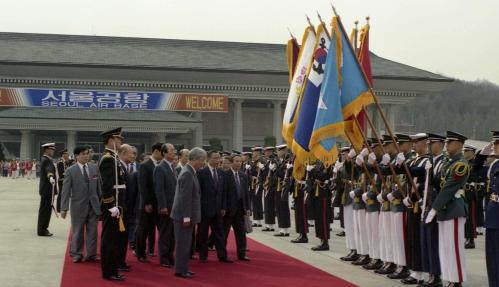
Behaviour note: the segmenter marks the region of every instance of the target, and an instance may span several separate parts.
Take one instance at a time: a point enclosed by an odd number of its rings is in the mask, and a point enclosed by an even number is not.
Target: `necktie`
[[[241,198],[240,193],[241,193],[240,191],[241,187],[240,185],[239,174],[236,172],[234,172],[234,173],[236,184],[237,199],[239,200]]]
[[[216,169],[214,167],[213,172],[213,178],[216,186],[218,186],[218,178]]]
[[[89,183],[89,179],[87,169],[87,165],[85,165],[87,164],[83,165],[83,171],[84,179],[88,187]]]

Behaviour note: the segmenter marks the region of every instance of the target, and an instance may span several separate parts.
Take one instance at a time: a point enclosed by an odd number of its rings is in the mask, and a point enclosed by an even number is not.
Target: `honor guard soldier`
[[[341,163],[336,163],[334,168],[337,172],[337,181],[336,186],[339,194],[341,194],[341,204],[343,205],[346,246],[350,251],[348,255],[339,258],[344,261],[354,261],[358,260],[360,256],[357,252],[357,247],[355,235],[353,203],[353,200],[350,196],[351,191],[353,191],[358,177],[358,170],[355,165],[350,156],[354,154],[354,149],[349,147],[345,147],[341,149],[341,156],[342,160]]]
[[[329,183],[329,181],[332,176],[332,168],[326,168],[321,161],[317,160],[309,175],[309,184],[311,188],[309,195],[312,202],[314,214],[314,222],[316,237],[322,241],[319,245],[312,247],[312,250],[317,251],[325,251],[329,250],[330,227],[332,215],[332,211],[331,200],[332,196]]]
[[[473,164],[475,159],[476,147],[469,145],[465,145],[463,149],[465,159],[468,161],[471,168],[469,177],[464,189],[465,191],[464,199],[468,207],[468,211],[465,226],[465,236],[466,240],[465,245],[465,249],[471,249],[475,248],[475,244],[474,239],[477,238],[477,218],[479,213],[484,211],[482,206],[478,212],[479,205],[483,203],[483,195],[480,202],[478,198],[478,193],[481,192],[483,179],[483,166],[476,166]]]
[[[275,231],[276,215],[276,210],[275,201],[276,191],[279,183],[278,178],[277,161],[273,153],[275,149],[274,147],[264,147],[264,156],[267,161],[263,170],[263,173],[259,174],[262,176],[261,181],[263,182],[264,214],[264,222],[266,227],[261,230],[265,232]]]
[[[120,233],[125,233],[123,218],[123,214],[125,182],[123,170],[117,152],[122,143],[121,128],[117,128],[101,133],[105,146],[105,150],[99,163],[99,170],[101,183],[102,199],[101,203],[102,213],[101,258],[102,275],[104,279],[109,280],[121,281],[125,278],[118,273],[118,260],[121,250],[119,246],[120,238]]]
[[[492,131],[492,143],[482,150],[477,158],[476,164],[483,166],[483,164],[488,156],[493,156],[493,160],[489,167],[486,175],[488,182],[487,193],[490,197],[486,212],[486,219],[485,223],[486,231],[486,262],[489,286],[499,286],[499,131]]]
[[[290,191],[293,185],[292,168],[289,167],[290,158],[288,153],[287,144],[276,146],[277,154],[277,180],[278,180],[275,197],[275,206],[277,217],[278,223],[279,233],[274,234],[274,236],[283,237],[283,236],[288,237],[289,235],[289,229],[291,225],[290,220],[290,214],[289,201]]]
[[[294,179],[294,185],[292,191],[294,211],[295,226],[295,230],[298,235],[298,237],[290,241],[293,243],[308,243],[308,236],[307,236],[309,229],[307,218],[308,218],[306,204],[305,205],[306,193],[306,179],[308,176],[308,170],[303,177],[304,178]],[[293,162],[288,165],[288,169],[293,169]]]
[[[263,191],[263,182],[260,180],[263,175],[263,171],[262,170],[264,166],[261,159],[261,153],[264,148],[257,146],[252,148],[252,157],[250,165],[249,174],[250,174],[249,179],[250,200],[251,202],[253,214],[253,227],[262,227],[262,220],[264,219],[263,212],[263,203],[262,199]]]
[[[463,189],[468,178],[470,169],[468,163],[464,158],[462,151],[464,143],[467,138],[459,133],[448,131],[446,135],[446,147],[448,155],[448,159],[444,164],[441,175],[442,179],[440,192],[433,203],[430,211],[424,223],[430,223],[437,216],[439,232],[439,247],[440,263],[442,271],[442,279],[449,282],[449,286],[463,286],[460,284],[466,280],[466,274],[464,252],[464,228],[466,213],[466,206],[463,196]]]
[[[419,286],[432,287],[442,286],[442,282],[440,277],[441,273],[440,264],[440,259],[438,249],[439,240],[438,235],[438,224],[436,218],[427,224],[422,224],[421,235],[421,252],[423,271],[429,273],[429,280]],[[429,184],[427,188],[427,192],[423,197],[423,201],[421,205],[423,212],[421,219],[422,223],[426,220],[432,204],[440,191],[441,178],[440,177],[441,171],[445,158],[443,151],[445,141],[445,137],[437,134],[428,133],[428,141],[430,152],[430,161],[432,165],[431,169],[429,170],[430,174]]]
[[[55,143],[46,143],[41,146],[43,155],[41,160],[40,169],[39,193],[41,197],[38,217],[37,232],[38,236],[52,236],[53,234],[48,231],[52,210],[55,212],[54,202],[54,198],[56,190],[57,179],[56,174],[56,168],[53,161],[53,156],[55,152]]]
[[[67,149],[65,149],[60,152],[60,158],[57,162],[57,175],[58,179],[57,192],[58,192],[56,208],[57,212],[60,212],[61,200],[62,196],[61,195],[63,182],[64,180],[64,175],[66,170],[70,165],[69,153],[68,153]]]

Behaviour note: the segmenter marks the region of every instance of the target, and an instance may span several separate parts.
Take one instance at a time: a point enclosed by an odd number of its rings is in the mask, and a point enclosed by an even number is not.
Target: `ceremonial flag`
[[[341,34],[341,45],[342,53],[341,74],[342,78],[341,87],[341,102],[343,117],[349,121],[345,122],[345,133],[349,139],[356,148],[360,148],[362,145],[363,139],[360,131],[351,118],[353,115],[357,116],[363,107],[374,102],[374,96],[371,91],[370,86],[359,63],[357,56],[353,49],[346,33],[340,19],[336,16],[333,22],[333,29],[337,31]]]
[[[298,60],[296,65],[292,83],[291,83],[284,115],[283,120],[282,135],[289,147],[292,146],[294,132],[297,120],[297,116],[301,99],[301,98],[306,81],[307,73],[311,64],[316,38],[314,27],[310,26],[305,29],[305,31],[303,35],[301,48],[298,56]]]
[[[310,152],[309,145],[312,132],[315,120],[321,86],[323,79],[326,60],[330,40],[324,23],[321,23],[317,29],[317,37],[315,45],[312,64],[309,68],[306,86],[300,104],[297,120],[296,127],[293,138],[292,150],[295,156],[294,165],[302,165],[310,161],[313,156]],[[298,167],[294,171],[295,177],[300,178]]]
[[[324,76],[320,92],[312,135],[310,140],[309,147],[314,156],[324,162],[327,167],[336,161],[338,154],[336,146],[336,138],[343,135],[344,131],[344,124],[341,103],[340,78],[341,48],[341,35],[337,31],[333,30],[326,60]]]
[[[293,36],[289,41],[288,39],[286,53],[287,51],[287,59],[289,75],[289,80],[290,84],[292,83],[299,54],[300,47],[299,46],[295,38]]]

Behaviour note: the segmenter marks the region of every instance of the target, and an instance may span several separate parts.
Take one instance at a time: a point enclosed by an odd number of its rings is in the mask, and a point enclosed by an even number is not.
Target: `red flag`
[[[368,23],[361,29],[360,41],[360,45],[358,57],[359,57],[359,61],[364,71],[370,86],[372,87],[373,83],[372,78],[371,63],[370,59],[369,42],[369,29],[370,27]],[[360,124],[364,132],[366,130],[365,119],[365,112],[366,111],[362,110],[357,117]]]
[[[297,61],[299,53],[300,47],[297,42],[295,38],[294,37],[290,39],[289,39],[287,43],[287,59],[289,75],[289,79],[290,83],[292,82]]]

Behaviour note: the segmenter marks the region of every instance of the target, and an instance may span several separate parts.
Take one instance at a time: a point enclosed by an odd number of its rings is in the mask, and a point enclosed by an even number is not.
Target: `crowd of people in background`
[[[34,179],[39,177],[40,173],[40,163],[37,159],[29,160],[12,159],[8,160],[0,160],[0,167],[1,171],[0,173],[0,177],[15,179],[21,178],[30,179]]]

